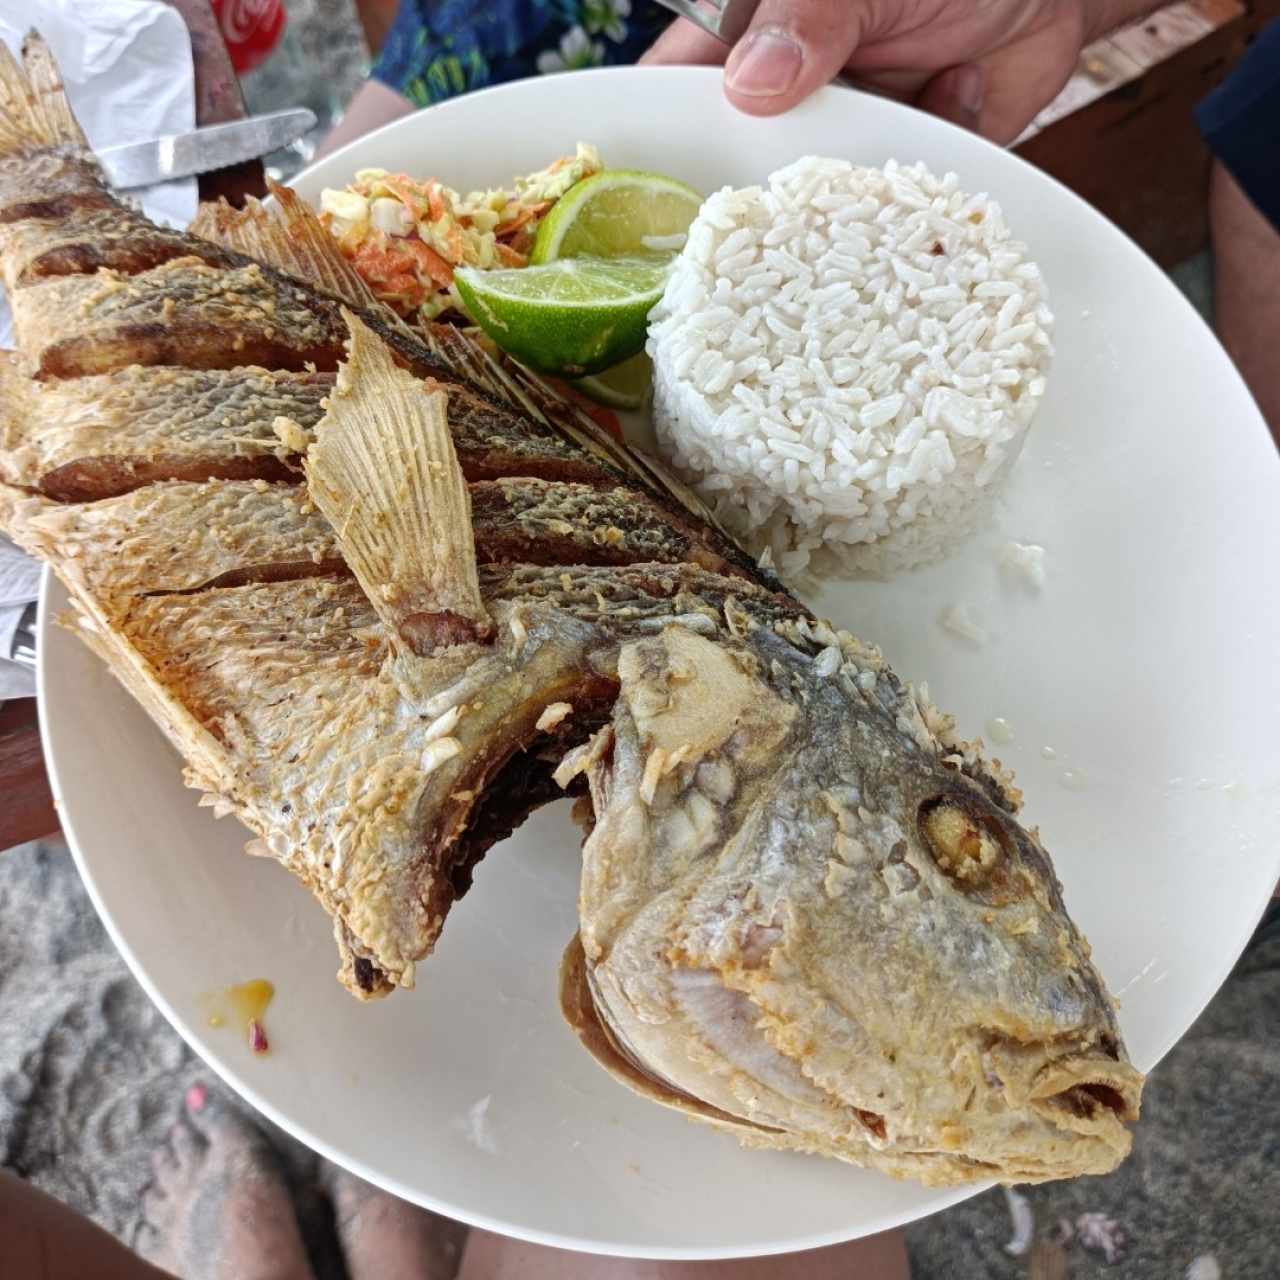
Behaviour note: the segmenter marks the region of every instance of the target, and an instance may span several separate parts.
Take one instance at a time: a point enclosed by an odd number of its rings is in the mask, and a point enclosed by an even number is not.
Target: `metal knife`
[[[36,660],[36,632],[37,606],[35,601],[26,606],[12,640],[11,653],[5,654],[0,650],[0,658],[6,658],[23,666],[34,668]]]
[[[196,129],[188,133],[169,135],[148,141],[105,148],[96,153],[112,187],[123,190],[218,169],[260,157],[296,140],[316,124],[316,116],[307,108],[295,108]]]

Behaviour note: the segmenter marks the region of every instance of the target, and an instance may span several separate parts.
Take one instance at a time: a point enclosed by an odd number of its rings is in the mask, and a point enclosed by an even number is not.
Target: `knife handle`
[[[235,75],[217,19],[208,0],[164,0],[184,18],[191,37],[196,87],[196,125],[202,126],[245,118],[247,113],[238,79]],[[263,166],[258,159],[199,176],[198,188],[201,201],[214,201],[223,197],[235,207],[242,207],[249,196],[265,196],[266,188]]]

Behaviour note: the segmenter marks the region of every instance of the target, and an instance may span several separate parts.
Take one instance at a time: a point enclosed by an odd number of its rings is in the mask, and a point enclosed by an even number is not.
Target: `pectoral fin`
[[[420,380],[397,367],[386,344],[354,314],[345,312],[352,337],[324,418],[318,424],[305,464],[311,497],[333,525],[342,553],[401,653],[427,656],[457,644],[489,640],[494,629],[480,595],[470,498],[447,425],[447,395],[437,382]]]

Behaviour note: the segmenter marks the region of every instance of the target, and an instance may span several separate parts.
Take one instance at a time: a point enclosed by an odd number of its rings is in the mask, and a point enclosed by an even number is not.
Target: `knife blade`
[[[123,190],[219,169],[264,155],[294,141],[317,123],[314,113],[304,108],[295,108],[196,129],[188,133],[168,135],[148,141],[105,148],[96,153],[112,187]]]
[[[6,655],[0,650],[0,656],[25,667],[34,668],[36,661],[36,641],[37,603],[33,602],[25,607],[12,639],[11,652]]]

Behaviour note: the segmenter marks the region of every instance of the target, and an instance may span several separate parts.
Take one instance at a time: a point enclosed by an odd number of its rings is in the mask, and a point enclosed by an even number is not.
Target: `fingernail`
[[[205,1104],[207,1097],[207,1092],[205,1086],[201,1084],[192,1084],[185,1093],[185,1101],[188,1108],[194,1112],[199,1112]]]
[[[958,105],[966,114],[977,117],[981,110],[984,91],[983,76],[981,68],[971,65],[960,67],[955,75],[954,86],[955,97]]]
[[[782,31],[768,28],[752,32],[735,47],[729,61],[727,84],[734,92],[748,96],[777,96],[789,90],[799,75],[803,58],[800,46]]]

